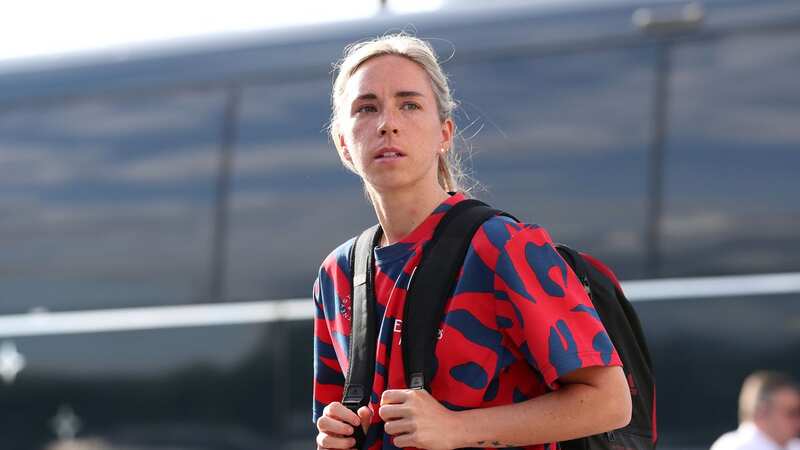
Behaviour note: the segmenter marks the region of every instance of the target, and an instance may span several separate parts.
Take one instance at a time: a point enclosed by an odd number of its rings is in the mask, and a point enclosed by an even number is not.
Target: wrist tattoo
[[[499,441],[479,441],[478,440],[477,445],[482,446],[488,446],[490,445],[494,447],[501,447],[508,448],[515,447],[519,446],[515,444],[503,443]]]

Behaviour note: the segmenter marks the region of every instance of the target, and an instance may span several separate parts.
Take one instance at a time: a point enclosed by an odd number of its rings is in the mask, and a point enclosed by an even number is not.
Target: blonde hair
[[[453,118],[453,112],[457,105],[451,95],[447,77],[441,67],[434,50],[429,43],[421,39],[402,33],[385,35],[374,39],[349,45],[345,49],[343,58],[334,66],[338,73],[333,83],[332,96],[332,112],[329,130],[331,138],[344,165],[350,170],[357,173],[353,165],[344,158],[338,137],[340,133],[339,117],[347,83],[360,66],[370,59],[384,55],[395,55],[404,57],[418,64],[428,75],[437,105],[439,120],[443,122]],[[450,191],[463,190],[462,182],[466,176],[462,168],[459,154],[453,150],[452,141],[449,150],[438,156],[438,180],[443,189]]]

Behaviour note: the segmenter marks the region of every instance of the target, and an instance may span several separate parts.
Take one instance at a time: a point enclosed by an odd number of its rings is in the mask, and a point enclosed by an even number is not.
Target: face
[[[384,55],[369,60],[360,66],[347,83],[339,120],[340,127],[339,144],[343,151],[342,157],[351,163],[370,188],[378,192],[407,189],[435,189],[439,186],[437,178],[438,156],[449,149],[453,128],[452,120],[440,121],[436,101],[428,75],[418,64],[402,56]]]
[[[800,392],[790,388],[786,388],[774,392],[771,397],[767,408],[764,414],[764,421],[769,429],[768,434],[779,443],[783,444],[791,438],[800,436]]]

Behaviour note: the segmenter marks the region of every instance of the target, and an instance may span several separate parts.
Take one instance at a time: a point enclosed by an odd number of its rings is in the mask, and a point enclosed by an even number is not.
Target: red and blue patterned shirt
[[[452,296],[448,301],[435,352],[437,365],[430,392],[438,401],[451,410],[473,409],[521,402],[558,388],[558,378],[582,367],[622,365],[619,358],[579,280],[553,247],[550,235],[540,226],[517,223],[507,217],[497,216],[485,222],[473,238]],[[378,341],[371,409],[376,413],[383,390],[406,388],[400,339],[406,290],[412,273],[419,261],[422,248],[447,210],[466,197],[459,193],[446,200],[422,223],[401,241],[375,250],[376,271],[375,282]],[[313,421],[317,420],[328,403],[341,400],[348,360],[352,307],[349,253],[355,240],[351,239],[334,250],[323,262],[313,289],[316,310]],[[396,449],[377,414],[373,414],[373,422],[366,437],[369,450]],[[556,448],[553,444],[524,447],[531,449]]]

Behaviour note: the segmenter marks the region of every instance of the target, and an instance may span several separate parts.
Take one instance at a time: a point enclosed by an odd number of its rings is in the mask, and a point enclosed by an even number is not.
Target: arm
[[[532,437],[538,443],[561,441],[599,433],[622,427],[630,421],[631,409],[630,391],[618,357],[593,305],[573,271],[553,247],[551,238],[545,230],[536,226],[526,226],[503,244],[495,266],[495,292],[504,292],[506,300],[495,302],[498,314],[517,319],[503,331],[518,348],[529,350],[523,353],[531,366],[540,372],[550,393],[517,404],[501,407],[485,416],[475,417],[471,410],[462,415],[473,433],[484,431],[488,428],[480,425],[481,419],[493,422],[508,420],[510,424],[502,428],[510,439],[519,435],[527,444]],[[496,439],[477,439],[505,442],[496,434]]]
[[[464,411],[455,413],[458,429],[452,435],[456,438],[454,447],[473,446],[493,447],[518,446],[567,440],[621,428],[629,423],[631,415],[631,399],[627,383],[620,367],[589,367],[574,371],[561,379],[562,387],[558,390],[520,403],[490,408]]]
[[[385,431],[394,436],[395,446],[425,448],[432,450],[468,447],[512,447],[566,440],[608,431],[625,426],[630,421],[631,407],[630,392],[620,367],[589,367],[576,370],[560,379],[561,389],[520,403],[457,412],[446,409],[425,391],[413,390],[385,391],[379,413],[386,422]]]
[[[338,352],[332,333],[343,334],[339,308],[330,308],[330,304],[337,295],[347,294],[350,286],[335,286],[336,273],[330,274],[331,259],[327,258],[320,270],[314,285],[312,295],[315,307],[314,333],[315,337],[314,352],[313,418],[318,432],[316,439],[318,449],[348,449],[356,445],[353,436],[354,427],[361,426],[366,433],[372,414],[368,407],[360,408],[357,415],[340,403],[342,396],[345,379],[338,354],[343,351],[340,343]]]
[[[380,416],[386,421],[385,430],[395,436],[397,446],[412,445],[433,450],[469,446],[497,447],[526,445],[572,439],[618,428],[628,423],[631,414],[630,393],[616,353],[591,303],[574,273],[552,247],[550,237],[538,227],[526,226],[509,232],[510,237],[500,246],[501,232],[483,242],[493,242],[479,251],[486,261],[495,261],[496,314],[508,324],[501,329],[548,386],[549,393],[522,402],[493,407],[456,412],[446,409],[427,393],[418,391],[396,391],[384,394]]]
[[[326,294],[320,280],[326,280],[325,275],[321,269],[319,278],[315,281],[312,295],[315,306],[314,333],[314,358],[313,399],[312,418],[315,424],[323,414],[324,407],[332,402],[341,400],[344,383],[344,375],[339,364],[334,342],[330,330],[331,323],[334,319],[326,316],[323,301]]]
[[[326,279],[321,268],[319,278],[315,281],[312,295],[315,305],[314,333],[315,337],[314,350],[313,419],[318,431],[316,441],[319,449],[347,449],[352,447],[355,441],[351,436],[353,432],[353,426],[358,426],[360,422],[358,417],[338,401],[342,395],[344,380],[344,375],[337,361],[336,353],[330,333],[328,322],[321,299],[324,295],[321,291],[320,278]]]

